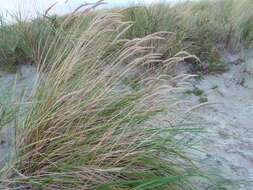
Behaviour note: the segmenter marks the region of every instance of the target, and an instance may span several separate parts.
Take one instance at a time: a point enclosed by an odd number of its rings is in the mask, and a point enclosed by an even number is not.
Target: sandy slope
[[[0,71],[0,92],[2,96],[3,94],[4,93],[9,92],[8,96],[6,97],[5,98],[6,102],[2,102],[2,103],[13,104],[20,102],[20,99],[24,96],[29,96],[35,79],[36,69],[34,66],[27,65],[24,65],[20,66],[19,70],[20,71],[15,74],[11,74],[6,72]],[[11,123],[3,127],[0,131],[0,166],[2,165],[9,156],[9,155],[12,145],[14,137],[14,126],[15,126],[14,122]]]
[[[218,75],[205,76],[203,80],[199,81],[194,81],[193,85],[203,90],[208,98],[208,102],[215,102],[220,103],[203,107],[195,111],[195,114],[204,122],[209,124],[207,127],[208,133],[205,134],[201,143],[203,149],[207,151],[206,158],[223,168],[224,172],[236,179],[239,180],[253,181],[253,59],[248,58],[246,62],[236,65],[232,63],[240,55],[233,56],[225,53],[224,58],[229,65],[229,71]],[[253,190],[253,184],[246,186],[242,185],[241,190]],[[199,98],[194,95],[186,96],[197,103]]]

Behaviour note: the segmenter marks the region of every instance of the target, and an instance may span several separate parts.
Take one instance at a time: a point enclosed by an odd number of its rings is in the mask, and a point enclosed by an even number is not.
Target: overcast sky
[[[27,16],[29,15],[33,15],[35,11],[40,11],[45,10],[51,5],[57,1],[57,5],[51,10],[52,13],[63,14],[69,12],[80,5],[80,4],[88,2],[97,2],[97,0],[68,0],[68,2],[66,5],[65,1],[67,0],[0,0],[0,11],[4,13],[7,9],[10,12],[15,12],[16,9],[21,10],[24,15],[24,12]],[[104,6],[110,7],[117,6],[123,6],[136,3],[151,3],[165,1],[179,1],[177,0],[103,0],[108,4]]]

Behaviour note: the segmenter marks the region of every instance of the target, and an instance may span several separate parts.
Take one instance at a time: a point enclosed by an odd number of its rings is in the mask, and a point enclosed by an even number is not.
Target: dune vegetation
[[[163,100],[168,99],[168,95],[178,91],[181,83],[174,85],[168,84],[167,79],[186,79],[189,75],[177,76],[175,70],[176,65],[183,62],[190,65],[192,73],[203,75],[223,72],[227,69],[225,63],[221,62],[217,50],[217,44],[234,52],[239,48],[250,47],[253,36],[253,3],[249,0],[232,0],[210,1],[204,1],[179,3],[175,5],[161,4],[101,10],[93,10],[103,2],[102,0],[92,5],[81,5],[70,14],[62,16],[50,15],[51,7],[32,21],[23,20],[20,16],[15,16],[16,22],[10,25],[2,18],[0,30],[0,52],[1,68],[6,68],[14,73],[18,64],[34,64],[38,69],[38,80],[34,87],[32,94],[26,101],[30,102],[25,111],[16,107],[12,109],[5,106],[6,111],[0,109],[0,114],[5,114],[7,119],[0,119],[0,125],[8,123],[15,115],[20,117],[16,125],[15,150],[10,159],[0,171],[0,189],[98,189],[119,190],[160,189],[183,190],[210,189],[217,190],[232,189],[234,183],[206,163],[200,162],[196,157],[199,151],[192,142],[192,136],[197,135],[201,130],[200,126],[189,125],[171,125],[170,121],[161,120],[158,116],[171,110],[177,110],[180,100],[165,104]],[[183,116],[187,110],[182,110],[177,113]]]

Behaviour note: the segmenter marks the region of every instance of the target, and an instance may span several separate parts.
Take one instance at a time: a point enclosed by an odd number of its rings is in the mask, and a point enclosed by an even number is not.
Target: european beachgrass
[[[201,32],[207,32],[211,41],[218,43],[224,43],[228,46],[234,43],[240,43],[246,45],[251,45],[252,37],[252,11],[253,3],[249,0],[200,0],[198,1],[185,1],[179,2],[174,5],[167,3],[159,3],[148,6],[138,6],[125,9],[124,14],[127,21],[135,21],[136,25],[129,32],[129,38],[134,37],[141,37],[154,32],[161,31],[171,31],[181,33],[188,38],[193,36],[194,37],[202,38]],[[195,33],[200,35],[194,36]]]
[[[16,134],[15,154],[8,164],[1,170],[0,187],[4,189],[104,189],[112,190],[133,189],[153,189],[190,190],[203,189],[202,181],[207,189],[222,189],[228,181],[209,174],[207,165],[200,164],[195,157],[190,157],[195,150],[191,143],[190,137],[200,130],[192,126],[178,127],[170,124],[170,121],[162,121],[157,116],[164,111],[175,109],[180,102],[165,103],[169,94],[177,90],[177,87],[169,86],[163,76],[152,76],[139,81],[139,88],[132,90],[122,84],[123,79],[138,69],[149,68],[157,63],[165,65],[176,64],[183,60],[186,53],[179,53],[175,56],[167,60],[161,60],[161,54],[155,52],[152,46],[162,41],[166,32],[159,32],[140,38],[125,41],[122,37],[133,23],[122,21],[123,16],[119,13],[106,13],[96,16],[86,30],[80,30],[81,19],[90,9],[81,10],[81,6],[66,18],[53,34],[42,40],[38,39],[38,50],[40,69],[46,71],[43,78],[35,86],[32,103],[24,121],[19,123]],[[117,44],[121,44],[117,50],[108,51]],[[63,29],[71,22],[67,31]],[[92,6],[100,5],[101,1]]]
[[[175,38],[173,44],[163,45],[162,50],[166,58],[173,57],[176,53],[182,49],[197,56],[203,64],[201,65],[196,65],[196,61],[191,59],[186,62],[193,64],[192,69],[195,74],[199,72],[206,74],[220,73],[226,71],[224,64],[220,64],[220,56],[217,47],[235,51],[245,47],[247,48],[252,46],[253,33],[252,12],[253,4],[251,0],[202,0],[198,1],[183,1],[173,5],[168,3],[162,3],[124,8],[121,12],[124,16],[123,20],[136,23],[124,33],[124,38],[131,39],[144,37],[153,33],[161,31],[175,32]],[[5,68],[12,67],[8,70],[16,70],[11,66],[19,63],[36,62],[41,62],[43,55],[41,51],[48,45],[49,36],[53,36],[59,33],[59,28],[63,28],[65,32],[72,30],[76,22],[76,18],[72,17],[66,24],[66,18],[71,16],[68,14],[61,16],[47,14],[53,6],[48,9],[44,15],[29,21],[25,20],[21,12],[11,15],[16,22],[10,26],[2,14],[0,21],[0,60],[6,64]],[[79,27],[80,31],[86,30],[96,15],[107,12],[119,12],[120,8],[97,10],[88,13],[80,20]]]

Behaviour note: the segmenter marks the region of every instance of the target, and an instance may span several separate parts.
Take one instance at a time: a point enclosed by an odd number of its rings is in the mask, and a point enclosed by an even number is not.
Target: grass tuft
[[[178,53],[162,61],[162,55],[154,50],[156,43],[163,40],[164,32],[158,32],[141,38],[125,39],[124,36],[132,23],[122,21],[122,14],[113,12],[96,15],[92,21],[85,30],[79,31],[86,11],[77,11],[67,16],[53,33],[49,32],[47,27],[32,34],[47,34],[39,38],[46,40],[31,45],[33,52],[40,61],[42,70],[46,67],[45,79],[40,82],[28,113],[24,121],[19,124],[17,134],[16,154],[10,164],[1,170],[0,186],[6,188],[43,189],[131,189],[137,190],[142,189],[201,189],[201,179],[206,181],[214,187],[222,185],[220,180],[202,171],[201,164],[191,154],[196,151],[186,136],[191,132],[198,131],[198,128],[190,127],[185,127],[176,128],[167,121],[162,126],[156,117],[168,108],[173,109],[178,103],[164,104],[168,92],[177,91],[176,87],[167,86],[161,75],[150,78],[140,79],[138,88],[133,91],[121,85],[124,79],[141,67],[158,63],[171,63],[176,64],[184,59],[185,52]],[[120,43],[119,49],[108,52],[113,46]],[[72,18],[76,19],[66,30],[65,27]]]

